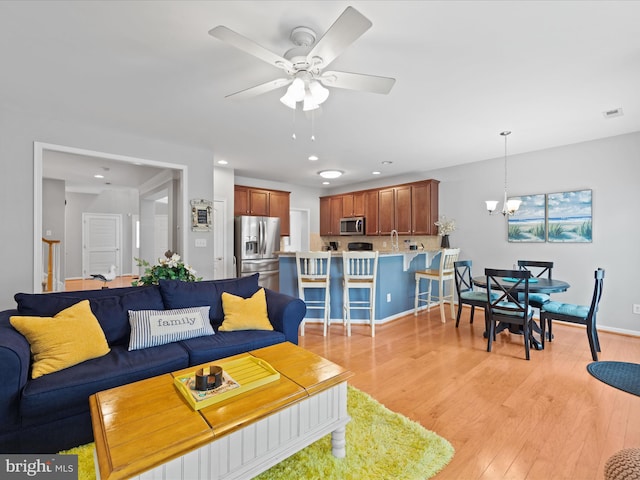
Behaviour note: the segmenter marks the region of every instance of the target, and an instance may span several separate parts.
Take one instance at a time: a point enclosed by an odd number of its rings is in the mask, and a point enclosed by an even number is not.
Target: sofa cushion
[[[232,279],[192,282],[185,282],[177,280],[159,280],[160,289],[166,309],[184,308],[198,306],[210,306],[209,316],[213,326],[220,326],[224,316],[222,308],[221,295],[223,291],[246,298],[251,297],[259,288],[258,283],[259,273],[250,276]]]
[[[131,327],[131,333],[129,345],[129,351],[156,346],[205,335],[215,335],[209,319],[209,306],[198,307],[168,310],[145,310],[129,311],[129,319]]]
[[[53,316],[62,310],[75,304],[80,300],[88,298],[93,312],[104,332],[109,345],[125,345],[129,342],[130,328],[128,316],[128,310],[155,309],[160,310],[165,309],[159,287],[152,286],[150,287],[133,287],[118,289],[109,289],[89,291],[67,292],[63,294],[32,294],[18,293],[14,297],[18,305],[18,310],[21,315],[38,316]]]
[[[105,355],[110,351],[104,334],[97,320],[91,310],[88,300],[83,300],[74,305],[61,311],[53,317],[23,316],[11,316],[10,323],[28,340],[33,358],[31,377],[34,379],[72,366],[87,360]]]
[[[178,280],[160,280],[159,283],[161,295],[166,309],[175,309],[202,306],[211,306],[219,301],[219,295],[215,287],[215,281],[186,282]]]
[[[144,379],[189,367],[187,352],[177,343],[129,352],[126,346],[114,346],[109,354],[99,358],[89,360],[77,366],[44,376],[28,382],[23,391],[20,407],[24,425],[36,424],[45,420],[49,422],[58,418],[63,418],[89,409],[88,397],[97,392]]]
[[[278,331],[252,330],[245,331],[225,332],[219,331],[213,336],[200,337],[182,341],[180,343],[188,353],[190,365],[196,365],[238,354],[245,353],[260,348],[284,342],[286,338],[284,334]]]
[[[260,288],[254,295],[246,299],[223,291],[221,296],[222,300],[224,315],[224,320],[222,324],[219,328],[219,331],[256,330],[273,330],[273,327],[269,321],[264,288]]]

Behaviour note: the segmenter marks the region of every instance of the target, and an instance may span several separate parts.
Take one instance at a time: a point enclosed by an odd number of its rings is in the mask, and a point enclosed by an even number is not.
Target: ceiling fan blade
[[[251,40],[235,32],[224,26],[216,26],[208,32],[211,36],[254,56],[278,68],[289,70],[293,69],[291,62],[283,57],[272,52]]]
[[[235,99],[251,98],[285,86],[291,83],[293,79],[280,78],[252,87],[227,95],[225,98],[233,97]]]
[[[319,57],[323,60],[320,68],[326,67],[350,45],[369,29],[373,25],[370,21],[354,8],[349,6],[333,24],[316,44],[309,53],[307,58],[310,62],[315,57]]]
[[[388,94],[395,83],[395,78],[353,73],[334,71],[327,71],[319,78],[320,82],[325,86],[383,94]]]

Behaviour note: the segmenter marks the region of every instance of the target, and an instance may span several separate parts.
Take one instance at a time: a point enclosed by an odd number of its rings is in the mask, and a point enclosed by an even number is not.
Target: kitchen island
[[[383,251],[379,252],[375,306],[375,321],[377,326],[412,312],[414,307],[415,285],[415,270],[423,270],[427,266],[438,269],[439,251],[412,250],[399,252]],[[330,277],[330,318],[332,323],[341,323],[343,318],[343,294],[342,287],[343,269],[342,252],[333,250]],[[298,294],[296,260],[294,252],[280,252],[279,258],[280,274],[280,292],[299,298]],[[352,311],[352,323],[368,323],[368,312],[360,310]],[[312,322],[316,319],[321,322],[321,311],[313,310],[307,312],[306,320]],[[322,299],[324,294],[320,290],[308,292],[309,298]],[[352,298],[359,294],[365,299],[367,294],[363,292],[352,292]],[[438,285],[433,285],[436,290]]]

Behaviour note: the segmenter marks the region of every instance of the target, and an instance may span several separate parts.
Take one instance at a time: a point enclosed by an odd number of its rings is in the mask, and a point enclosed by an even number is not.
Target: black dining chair
[[[530,360],[530,346],[533,342],[533,310],[529,304],[529,282],[531,274],[528,270],[512,270],[490,269],[486,268],[485,273],[487,280],[486,305],[486,321],[488,325],[487,340],[487,351],[491,353],[492,343],[495,338],[497,323],[504,323],[522,327],[526,360]],[[498,295],[492,296],[492,290]],[[521,297],[518,290],[521,290]]]
[[[531,272],[532,277],[539,278],[543,276],[546,272],[548,280],[552,280],[552,271],[554,264],[553,262],[541,261],[519,260],[518,259],[517,264],[520,270],[527,270]],[[539,309],[547,302],[550,301],[550,295],[542,293],[530,293],[529,298],[530,305]]]
[[[594,272],[595,282],[594,289],[590,306],[571,304],[556,302],[546,302],[540,311],[540,325],[543,349],[545,340],[545,325],[548,329],[549,334],[548,336],[550,342],[552,338],[552,320],[558,320],[586,326],[588,339],[593,360],[598,362],[598,352],[601,352],[596,325],[596,318],[603,289],[604,269],[599,268]]]
[[[458,299],[458,307],[456,319],[456,329],[459,324],[463,305],[471,305],[470,324],[473,324],[475,307],[485,308],[487,300],[487,293],[483,291],[474,290],[472,279],[472,260],[463,260],[454,262],[455,278],[456,291]],[[498,294],[492,293],[493,297]]]

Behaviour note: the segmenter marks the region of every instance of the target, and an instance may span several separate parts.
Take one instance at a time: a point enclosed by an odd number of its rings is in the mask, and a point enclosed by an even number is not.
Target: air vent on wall
[[[623,115],[623,109],[621,108],[615,108],[617,109],[608,110],[603,112],[603,116],[606,118],[611,118],[621,116]]]

